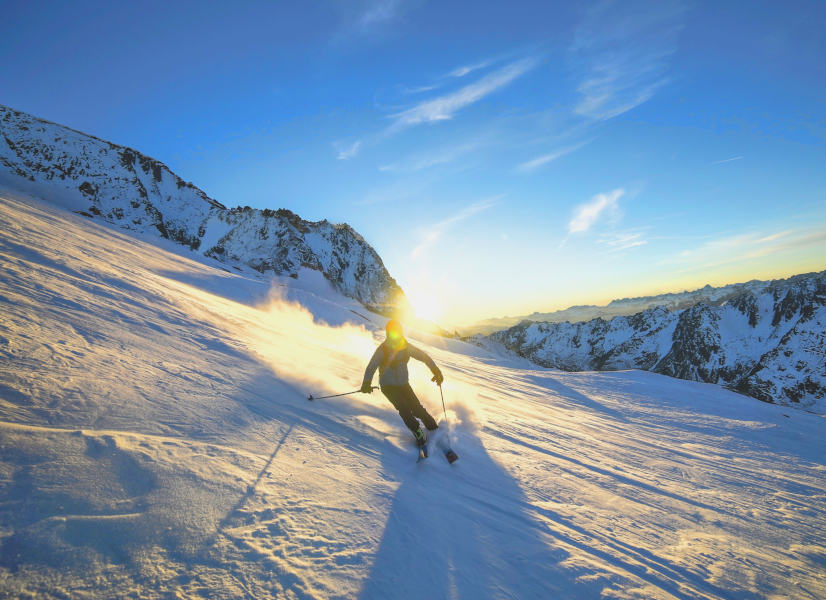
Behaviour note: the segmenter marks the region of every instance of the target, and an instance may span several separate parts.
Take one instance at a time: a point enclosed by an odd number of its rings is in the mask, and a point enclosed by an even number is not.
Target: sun
[[[421,289],[406,291],[407,296],[414,313],[416,317],[427,320],[434,321],[442,317],[444,312],[438,296],[435,292],[426,288]]]

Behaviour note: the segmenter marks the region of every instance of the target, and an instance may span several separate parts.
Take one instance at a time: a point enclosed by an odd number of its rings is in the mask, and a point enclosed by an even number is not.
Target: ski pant
[[[399,386],[392,385],[381,386],[381,391],[396,408],[405,424],[414,434],[419,427],[419,423],[416,419],[420,419],[428,430],[432,430],[438,427],[437,423],[421,404],[414,392],[409,384]]]

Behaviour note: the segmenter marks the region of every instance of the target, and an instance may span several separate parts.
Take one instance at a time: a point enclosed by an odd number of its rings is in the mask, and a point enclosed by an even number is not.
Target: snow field
[[[416,465],[414,444],[390,405],[379,392],[308,402],[305,396],[356,390],[384,321],[332,291],[325,280],[303,272],[298,281],[231,274],[193,253],[166,250],[29,198],[5,194],[0,203],[0,597],[389,598],[784,598],[826,598],[826,446],[823,417],[760,403],[717,387],[640,372],[564,373],[529,367],[524,361],[451,340],[410,332],[443,369],[452,445],[462,458],[451,467],[434,447],[429,460]],[[414,387],[428,410],[442,422],[441,400],[425,366],[411,363]]]

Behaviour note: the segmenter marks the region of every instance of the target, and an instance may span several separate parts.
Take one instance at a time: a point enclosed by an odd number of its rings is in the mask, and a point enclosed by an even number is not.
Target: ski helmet
[[[401,323],[395,319],[390,319],[387,323],[385,328],[387,337],[391,339],[400,339],[403,335],[403,331]]]

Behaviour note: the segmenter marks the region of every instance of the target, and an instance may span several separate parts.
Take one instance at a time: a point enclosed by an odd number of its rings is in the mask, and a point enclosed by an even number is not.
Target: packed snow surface
[[[826,422],[823,417],[755,401],[714,385],[678,380],[642,371],[567,373],[543,369],[462,342],[410,334],[443,368],[450,429],[444,421],[439,394],[423,364],[412,365],[413,385],[461,459],[450,466],[435,447],[427,461],[417,464],[413,440],[388,402],[378,392],[310,402],[306,398],[357,389],[383,322],[340,294],[315,270],[297,279],[265,279],[254,271],[230,274],[197,253],[128,236],[26,196],[6,193],[0,199],[0,591],[2,597],[478,599],[579,598],[826,598]]]

